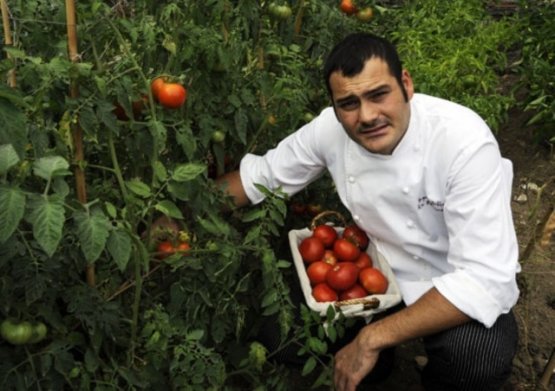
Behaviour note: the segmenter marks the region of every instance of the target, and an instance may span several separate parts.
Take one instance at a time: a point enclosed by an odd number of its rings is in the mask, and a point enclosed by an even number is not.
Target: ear
[[[409,100],[413,98],[414,92],[414,87],[412,79],[408,70],[404,69],[403,70],[401,79]]]

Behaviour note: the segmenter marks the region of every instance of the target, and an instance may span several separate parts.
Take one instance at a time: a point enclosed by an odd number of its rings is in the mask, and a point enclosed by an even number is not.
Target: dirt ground
[[[545,224],[555,205],[555,146],[546,143],[538,144],[533,138],[533,129],[525,126],[527,116],[517,112],[512,112],[507,125],[498,132],[497,136],[503,156],[511,160],[514,166],[513,199],[512,204],[514,220],[520,247],[520,262],[523,269],[517,278],[521,292],[520,298],[514,310],[519,327],[520,337],[520,347],[514,362],[513,373],[503,391],[555,390],[555,374],[553,374],[547,388],[539,385],[549,359],[555,348],[555,235],[551,235],[548,245],[541,246],[541,239]],[[424,354],[421,344],[416,341],[397,347],[393,373],[383,382],[374,386],[371,390],[384,391],[410,390],[411,385],[420,383],[415,357]]]

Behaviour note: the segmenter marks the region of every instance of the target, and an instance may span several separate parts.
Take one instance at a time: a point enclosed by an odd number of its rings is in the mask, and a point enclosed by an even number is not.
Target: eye
[[[348,101],[343,101],[338,104],[338,107],[343,110],[345,110],[347,111],[356,109],[359,105],[359,101],[357,100],[346,100]]]

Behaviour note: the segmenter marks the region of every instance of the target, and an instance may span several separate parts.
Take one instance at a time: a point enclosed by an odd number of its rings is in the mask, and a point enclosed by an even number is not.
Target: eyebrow
[[[376,88],[366,91],[361,95],[365,96],[372,96],[380,93],[385,92],[391,91],[391,87],[387,84],[383,84],[385,85],[381,85]],[[339,104],[348,103],[352,101],[353,100],[359,100],[358,96],[354,94],[350,94],[350,95],[335,100],[335,103],[339,105]]]

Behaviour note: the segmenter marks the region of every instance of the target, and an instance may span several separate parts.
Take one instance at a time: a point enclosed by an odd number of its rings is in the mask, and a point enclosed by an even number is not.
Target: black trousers
[[[473,321],[422,339],[428,358],[428,362],[422,373],[422,384],[426,390],[437,391],[442,390],[481,391],[500,390],[509,377],[512,369],[512,361],[517,351],[518,341],[518,328],[513,313],[509,312],[500,316],[492,327],[488,328],[477,322]]]

